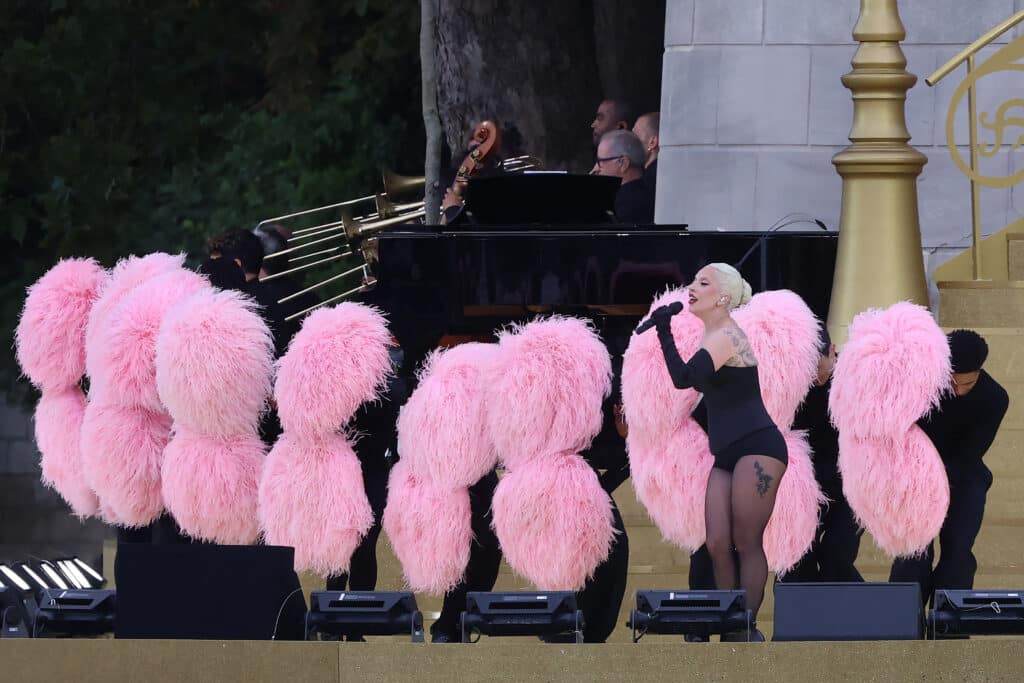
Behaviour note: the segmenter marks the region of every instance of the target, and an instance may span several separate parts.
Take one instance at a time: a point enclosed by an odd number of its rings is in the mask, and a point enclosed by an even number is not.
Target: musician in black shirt
[[[643,174],[643,181],[646,189],[650,196],[651,205],[654,206],[656,191],[656,186],[658,159],[660,144],[659,136],[660,122],[660,112],[650,112],[639,116],[633,128],[633,132],[641,142],[646,153]]]
[[[644,162],[646,157],[642,143],[632,132],[623,130],[613,130],[603,136],[599,145],[594,170],[595,174],[620,178],[621,182],[615,201],[614,209],[618,223],[635,224],[652,224],[654,219],[654,209],[653,194],[649,193],[643,179]]]
[[[935,446],[946,468],[950,489],[949,510],[939,535],[941,556],[933,570],[934,543],[921,557],[895,560],[891,569],[890,581],[910,581],[919,583],[925,600],[931,597],[935,589],[972,589],[977,566],[972,547],[981,528],[987,492],[992,482],[992,474],[982,459],[993,441],[1008,407],[1008,394],[982,367],[988,355],[988,346],[981,336],[971,330],[956,330],[948,335],[952,362],[951,392],[941,400],[939,406],[918,422]]]

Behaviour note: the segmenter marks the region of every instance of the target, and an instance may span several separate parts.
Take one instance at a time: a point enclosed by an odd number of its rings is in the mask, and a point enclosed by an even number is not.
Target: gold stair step
[[[944,327],[990,328],[1019,328],[1024,326],[1024,281],[957,281],[936,283],[940,293],[939,324]]]

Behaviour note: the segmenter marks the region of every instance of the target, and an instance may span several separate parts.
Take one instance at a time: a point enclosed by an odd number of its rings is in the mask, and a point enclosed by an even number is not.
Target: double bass
[[[450,217],[446,210],[453,207],[460,207],[464,204],[463,194],[469,179],[496,156],[501,146],[502,136],[500,128],[490,120],[484,120],[475,129],[469,145],[469,152],[460,165],[453,182],[446,192],[442,205],[441,225],[446,225],[462,212],[456,212]]]

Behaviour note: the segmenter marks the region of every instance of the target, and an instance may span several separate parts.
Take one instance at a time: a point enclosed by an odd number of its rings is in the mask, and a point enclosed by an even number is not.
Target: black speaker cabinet
[[[919,586],[915,583],[776,583],[774,587],[774,641],[900,640],[913,640],[923,638],[923,613]]]
[[[118,610],[115,623],[115,638],[128,638],[267,640],[304,640],[305,600],[293,567],[295,551],[291,548],[266,546],[222,546],[207,544],[154,545],[139,543],[120,543],[115,563]]]

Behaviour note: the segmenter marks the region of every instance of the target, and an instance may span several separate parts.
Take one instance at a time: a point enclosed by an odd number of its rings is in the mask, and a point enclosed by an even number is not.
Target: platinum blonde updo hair
[[[728,310],[732,310],[749,302],[752,296],[752,289],[736,268],[726,263],[713,263],[708,266],[716,271],[721,292],[729,297]]]

